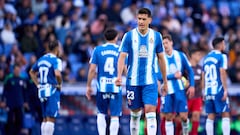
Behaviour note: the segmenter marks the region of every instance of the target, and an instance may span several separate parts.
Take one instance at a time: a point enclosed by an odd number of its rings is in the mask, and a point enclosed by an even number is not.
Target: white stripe
[[[227,69],[227,64],[228,66],[227,61],[227,56],[224,54],[222,55],[223,59],[223,68],[226,69]]]
[[[133,35],[131,35],[132,37],[132,42],[133,58],[132,71],[131,71],[132,73],[130,77],[131,77],[130,84],[133,85],[137,85],[137,76],[138,72],[137,74],[138,69],[138,65],[139,61],[138,57],[139,51],[138,53],[139,42],[140,42],[138,38],[138,36],[137,29],[134,29],[131,34]]]
[[[182,66],[180,53],[175,50],[174,50],[173,54],[174,52],[173,56],[174,54],[175,63],[177,67],[177,70],[181,72],[181,70]],[[179,83],[174,85],[178,85],[180,89],[180,90],[184,90],[184,87],[182,82],[179,78],[177,82]]]
[[[99,86],[100,84],[100,88],[99,91],[102,92],[106,92],[106,81],[101,81],[102,80],[106,80],[106,77],[101,77],[100,79]]]
[[[152,62],[153,62],[155,57],[154,53],[153,49],[154,51],[154,45],[155,41],[154,36],[154,31],[151,29],[150,29],[148,37],[148,42],[147,40],[148,46],[148,57],[147,61],[146,74],[146,84],[151,84],[155,81],[153,81],[152,71],[153,67]]]
[[[170,94],[174,93],[174,91],[172,81],[168,81],[168,94]],[[169,64],[168,60],[166,56],[168,54],[164,54],[165,61],[166,63],[166,68],[167,74],[168,76],[170,72],[169,69]]]

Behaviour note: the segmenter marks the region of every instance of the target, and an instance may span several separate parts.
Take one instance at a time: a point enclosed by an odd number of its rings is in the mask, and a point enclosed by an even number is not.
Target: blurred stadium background
[[[21,76],[29,81],[28,72],[30,67],[41,55],[45,53],[46,44],[51,40],[58,39],[62,44],[63,75],[64,83],[62,91],[60,116],[56,121],[55,131],[55,135],[93,135],[97,134],[96,123],[96,105],[95,101],[87,101],[84,95],[88,69],[88,62],[94,47],[104,42],[102,34],[106,27],[115,27],[120,33],[119,44],[124,33],[136,26],[136,23],[134,15],[139,7],[146,7],[152,10],[153,20],[151,27],[159,31],[163,34],[168,33],[172,35],[174,42],[174,47],[187,53],[189,46],[198,46],[202,48],[207,52],[211,49],[211,41],[216,36],[222,36],[226,39],[227,47],[226,52],[229,58],[228,62],[228,81],[232,120],[231,128],[232,130],[231,135],[240,135],[240,54],[240,0],[0,0],[0,80],[1,84],[0,89],[0,94],[2,94],[4,80],[8,74],[12,72],[12,69],[15,64],[21,64]],[[36,110],[27,110],[24,118],[25,134],[39,135],[39,122],[41,118]],[[124,135],[129,135],[129,110],[127,109],[126,100],[123,100],[123,114],[121,121],[119,134]],[[0,108],[0,135],[4,135],[3,128],[6,122],[4,108]],[[204,126],[206,115],[203,109],[199,131],[199,134],[205,134]],[[216,134],[221,134],[220,118],[216,122]]]

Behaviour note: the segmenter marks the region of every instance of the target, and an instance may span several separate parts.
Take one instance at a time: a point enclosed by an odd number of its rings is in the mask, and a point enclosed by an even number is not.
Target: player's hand
[[[227,92],[228,91],[224,90],[224,95],[223,93],[222,101],[225,101],[227,98]]]
[[[88,100],[91,100],[91,95],[93,91],[92,87],[87,86],[86,96]]]
[[[188,88],[187,93],[188,97],[191,98],[194,96],[195,88],[192,86]]]
[[[122,78],[118,77],[115,82],[116,87],[117,86],[121,86],[122,84]]]
[[[63,85],[60,84],[56,85],[57,90],[61,91],[62,86]]]
[[[167,95],[168,91],[168,83],[166,82],[164,82],[162,88],[162,96],[163,96]]]
[[[178,71],[174,74],[175,78],[180,79],[181,79],[182,75],[183,74],[179,71]]]

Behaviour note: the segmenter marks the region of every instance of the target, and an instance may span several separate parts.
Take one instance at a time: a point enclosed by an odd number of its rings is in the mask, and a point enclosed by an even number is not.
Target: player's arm
[[[185,67],[183,68],[186,69],[188,73],[189,83],[191,84],[189,84],[190,86],[187,91],[188,96],[189,94],[189,98],[190,98],[194,96],[195,89],[194,85],[195,87],[194,74],[194,73],[190,63],[185,55],[185,54],[182,53],[182,63],[184,64],[181,64]]]
[[[87,88],[86,95],[89,101],[91,99],[91,95],[93,91],[91,85],[92,81],[94,78],[96,74],[96,70],[97,66],[96,64],[91,63],[89,68],[88,75],[87,84]]]
[[[55,75],[58,85],[56,87],[60,90],[61,90],[62,84],[62,78],[61,71],[60,70],[56,70],[54,71]]]
[[[205,87],[205,78],[204,77],[205,75],[203,71],[202,73],[201,86],[203,90]]]
[[[158,61],[158,62],[162,76],[163,84],[164,85],[163,88],[163,95],[167,94],[168,87],[167,84],[167,78],[166,67],[166,63],[164,58],[164,54],[162,51],[161,53],[157,53]]]
[[[123,71],[126,70],[125,62],[126,56],[127,58],[127,53],[125,52],[120,52],[118,60],[117,70],[118,68],[117,72],[117,76],[116,85],[119,86],[121,85],[122,81],[121,76],[122,78]]]
[[[131,38],[130,34],[126,33],[127,34],[124,34],[121,44],[119,48],[119,55],[118,59],[117,72],[117,78],[115,84],[118,86],[122,85],[122,75],[124,71],[124,68],[126,71],[126,67],[125,65],[126,61],[126,57],[127,57],[129,51],[129,47],[131,43]]]
[[[222,61],[220,61],[221,66],[220,69],[220,77],[223,87],[224,91],[224,95],[222,99],[222,100],[226,100],[227,96],[227,75],[226,71],[227,67],[227,56],[225,55],[222,56]]]
[[[61,75],[62,67],[62,61],[60,59],[56,59],[58,60],[55,62],[57,62],[55,66],[54,64],[54,69],[55,77],[57,81],[57,83],[58,83],[56,87],[60,90],[61,90],[62,84],[62,73]]]
[[[38,86],[39,82],[38,84],[38,80],[37,76],[38,72],[33,70],[32,68],[29,72],[31,78],[36,86]]]

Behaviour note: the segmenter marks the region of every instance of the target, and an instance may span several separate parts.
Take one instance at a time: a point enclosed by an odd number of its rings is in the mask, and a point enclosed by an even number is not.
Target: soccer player
[[[175,113],[179,114],[182,122],[183,134],[183,135],[187,135],[188,133],[189,122],[188,117],[188,113],[187,100],[186,93],[187,93],[190,98],[193,96],[194,92],[194,74],[190,64],[185,54],[181,52],[177,51],[173,49],[173,43],[172,39],[170,35],[164,35],[163,38],[163,43],[165,50],[165,59],[167,67],[166,69],[167,71],[168,87],[168,91],[167,95],[162,97],[162,103],[161,112],[164,114],[166,121],[165,123],[166,135],[173,135],[174,133],[174,129],[173,120]],[[181,80],[182,76],[182,75],[186,70],[188,73],[188,77],[190,82],[190,86],[187,91],[185,94],[183,81]],[[162,78],[160,73],[158,76],[160,81],[162,81]]]
[[[198,128],[199,124],[200,114],[202,110],[202,88],[201,84],[202,76],[201,77],[202,72],[202,68],[199,64],[199,63],[203,56],[203,50],[198,47],[192,47],[190,50],[189,54],[190,56],[189,60],[191,64],[192,68],[194,72],[195,90],[194,97],[190,99],[188,99],[188,107],[189,113],[193,114],[192,115],[191,119],[192,125],[192,129],[190,133],[190,135],[197,135],[198,133]]]
[[[57,117],[59,108],[60,108],[60,92],[62,84],[62,79],[61,75],[62,67],[62,61],[57,57],[59,53],[59,48],[60,44],[59,41],[55,40],[56,41],[50,41],[48,45],[48,53],[39,58],[37,62],[33,65],[29,73],[33,81],[38,88],[38,95],[40,99],[42,108],[43,120],[42,124],[41,125],[41,134],[44,135],[53,135],[55,118]],[[39,80],[38,78],[39,75]]]
[[[110,128],[110,135],[116,135],[118,134],[119,124],[119,117],[122,113],[122,92],[121,87],[115,85],[115,81],[117,77],[117,62],[119,54],[118,49],[120,48],[119,47],[116,43],[118,39],[118,34],[116,30],[112,29],[107,29],[104,34],[105,38],[108,42],[100,46],[96,47],[90,60],[90,66],[88,75],[86,96],[89,100],[91,99],[91,95],[93,91],[91,84],[96,74],[96,69],[97,71],[97,94],[96,96],[98,112],[97,117],[97,124],[99,135],[106,135],[106,123],[105,116],[108,115],[108,107],[110,110],[111,115]]]
[[[214,133],[214,121],[216,114],[221,114],[222,116],[222,123],[223,135],[230,135],[230,118],[229,110],[230,112],[229,103],[227,92],[227,83],[226,85],[227,79],[227,75],[226,71],[227,67],[227,56],[221,52],[225,50],[225,45],[224,38],[220,37],[217,37],[212,41],[213,49],[212,51],[208,53],[206,57],[204,58],[203,67],[203,74],[202,72],[203,81],[206,111],[208,115],[208,117],[206,121],[206,131],[207,135],[213,135]]]
[[[124,68],[124,62],[126,57],[128,57],[127,65],[128,69],[126,81],[126,88],[128,104],[129,108],[131,109],[130,128],[131,135],[139,135],[139,128],[140,118],[142,113],[142,109],[144,108],[146,121],[147,121],[147,135],[156,135],[157,126],[156,117],[156,108],[158,95],[156,74],[154,69],[155,57],[157,55],[159,65],[161,68],[163,79],[163,90],[167,92],[167,87],[166,68],[163,51],[162,38],[161,34],[148,27],[152,20],[150,10],[146,8],[141,8],[137,14],[137,20],[138,26],[125,34],[122,40],[120,48],[119,47],[120,55],[118,61],[118,77],[116,81],[116,85],[122,85],[122,80],[121,76]]]

